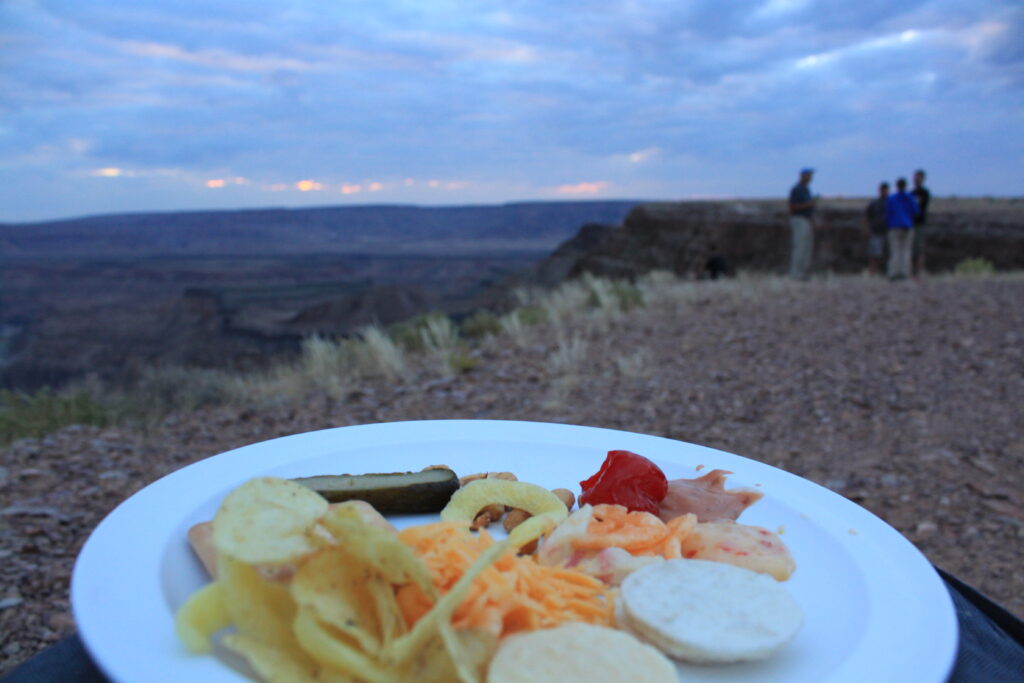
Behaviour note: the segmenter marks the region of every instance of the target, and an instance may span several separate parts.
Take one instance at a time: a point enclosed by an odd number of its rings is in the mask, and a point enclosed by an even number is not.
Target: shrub
[[[464,320],[461,325],[461,331],[464,336],[468,338],[481,338],[499,334],[502,330],[500,318],[492,312],[485,310],[481,310],[476,312],[471,316]]]
[[[457,326],[446,316],[442,315],[428,316],[423,322],[418,331],[422,346],[428,351],[434,353],[447,353],[454,349],[458,343],[459,333]]]
[[[481,365],[480,359],[464,352],[455,352],[448,356],[447,361],[450,368],[454,373],[459,374],[472,371]]]
[[[521,323],[528,326],[537,325],[545,321],[547,317],[543,308],[538,305],[530,305],[516,309],[513,313]]]
[[[361,357],[369,365],[366,369],[372,372],[377,371],[392,379],[402,376],[407,371],[403,350],[378,326],[372,325],[363,328],[358,332],[363,341]]]
[[[557,348],[549,357],[547,363],[549,371],[556,375],[573,375],[582,365],[586,359],[588,348],[587,341],[575,335],[562,341]]]
[[[994,274],[995,270],[994,265],[986,259],[980,258],[970,258],[960,261],[955,267],[954,272],[958,275],[966,275],[973,276]]]
[[[159,417],[178,410],[190,410],[229,403],[235,396],[234,387],[237,375],[229,371],[164,364],[143,368],[131,389],[130,398],[134,405],[133,412],[141,417]]]
[[[120,411],[111,403],[101,402],[85,391],[75,391],[68,393],[56,393],[47,387],[32,394],[8,390],[0,390],[0,444],[6,444],[18,438],[33,437],[37,438],[65,426],[76,424],[103,426],[116,422],[121,418]]]
[[[336,341],[315,334],[303,340],[300,361],[300,370],[308,387],[315,387],[334,399],[342,399],[347,392],[348,380],[352,373],[355,362],[350,342]]]
[[[625,282],[619,281],[613,284],[612,291],[616,299],[621,310],[627,312],[635,308],[643,308],[646,304],[643,293],[639,287],[631,285]]]

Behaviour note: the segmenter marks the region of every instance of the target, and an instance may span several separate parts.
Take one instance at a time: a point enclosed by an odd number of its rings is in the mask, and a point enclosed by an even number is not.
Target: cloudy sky
[[[745,197],[783,195],[803,164],[818,167],[814,190],[826,195],[866,195],[877,182],[926,167],[933,192],[943,195],[1021,195],[1024,152],[1024,3],[980,0],[588,0],[173,0],[2,0],[0,9],[0,221],[32,220],[121,211],[377,203],[456,204],[545,199]]]

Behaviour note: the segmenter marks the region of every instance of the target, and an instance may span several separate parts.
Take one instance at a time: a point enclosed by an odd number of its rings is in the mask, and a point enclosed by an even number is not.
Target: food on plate
[[[616,586],[633,571],[654,561],[681,557],[681,540],[696,523],[696,517],[692,515],[682,516],[667,524],[654,515],[643,511],[631,511],[620,505],[583,505],[541,542],[537,554],[538,562],[545,565],[572,568],[600,579],[609,585]]]
[[[584,505],[558,526],[541,542],[537,555],[539,562],[546,565],[573,568],[598,578],[612,586],[619,585],[632,571],[662,559],[690,558],[718,561],[770,575],[781,582],[787,580],[795,569],[795,563],[788,549],[778,536],[764,528],[727,521],[698,523],[696,514],[690,513],[673,519],[667,523],[649,513],[629,510],[619,505]]]
[[[294,482],[270,477],[251,479],[226,496],[215,517],[213,527],[213,541],[219,554],[227,554],[239,561],[251,564],[283,564],[317,549],[311,532],[328,509],[328,502],[312,490]]]
[[[703,560],[676,559],[650,565],[636,571],[626,578],[620,589],[622,625],[640,638],[674,658],[695,663],[734,662],[765,658],[780,649],[794,637],[802,624],[803,616],[799,605],[779,583],[764,575],[726,564]]]
[[[569,683],[674,683],[678,680],[675,666],[659,651],[623,631],[586,624],[572,623],[549,629],[514,635],[503,640],[491,663],[487,678],[488,683],[542,683],[546,682]]]
[[[744,510],[762,497],[762,492],[750,489],[724,489],[725,480],[730,471],[715,469],[702,476],[694,479],[676,479],[667,481],[667,492],[660,502],[657,513],[663,520],[668,521],[683,514],[694,513],[700,522],[714,521],[722,519],[736,520]]]
[[[506,514],[507,506],[495,503],[484,507],[476,515],[471,525],[471,529],[476,530],[487,527],[492,523],[502,518]],[[512,472],[485,472],[464,476],[459,479],[460,485],[464,486],[471,482],[483,479],[499,479],[512,481],[516,481],[517,477]]]
[[[441,520],[450,522],[459,521],[472,522],[483,507],[496,504],[522,509],[530,513],[531,517],[511,531],[508,537],[516,547],[520,548],[545,533],[568,516],[565,505],[557,495],[540,486],[525,482],[496,479],[481,479],[469,483],[454,494],[448,504],[441,512]]]
[[[267,680],[448,681],[479,681],[497,643],[493,635],[481,629],[454,630],[451,617],[465,603],[479,575],[505,555],[514,556],[515,546],[508,540],[484,547],[443,594],[438,591],[426,566],[394,531],[367,523],[354,503],[345,503],[330,509],[320,496],[292,481],[264,477],[247,482],[227,496],[215,518],[213,540],[217,552],[218,580],[194,594],[178,612],[175,625],[183,643],[195,653],[208,649],[210,636],[229,623],[237,630],[223,638],[224,644],[244,657]],[[397,596],[397,588],[412,586],[430,603],[427,610],[411,625],[405,620]],[[289,582],[270,581],[259,571],[262,564],[292,565],[297,569]]]
[[[624,506],[630,510],[657,514],[659,504],[667,492],[667,478],[658,466],[643,456],[624,450],[611,450],[607,455],[598,472],[580,483],[582,491],[579,501],[581,506],[587,504],[616,504]]]
[[[209,575],[213,578],[217,578],[217,554],[213,539],[213,521],[207,521],[195,525],[190,528],[187,537],[191,547],[200,560]],[[345,504],[357,513],[368,524],[395,531],[395,527],[369,504],[363,501],[349,501]],[[291,577],[293,568],[287,565],[267,565],[259,568],[261,572],[267,579],[284,581]],[[328,511],[338,507],[340,503],[328,504]]]
[[[585,481],[578,511],[573,492],[519,481],[510,473],[483,473],[458,480],[450,469],[438,466],[417,473],[327,476],[335,489],[357,490],[360,500],[330,503],[308,481],[259,477],[228,493],[213,520],[190,528],[188,539],[215,581],[193,594],[175,615],[178,637],[191,652],[209,652],[214,634],[233,626],[220,640],[268,681],[460,681],[464,683],[557,680],[675,680],[674,668],[664,655],[697,662],[736,661],[766,656],[792,638],[802,619],[798,606],[766,573],[782,582],[796,566],[784,544],[767,529],[740,524],[731,519],[760,496],[724,490],[722,469],[695,480],[668,480],[655,464],[634,452],[610,450],[599,472]],[[423,479],[462,485],[447,497],[438,522],[396,529],[363,494],[389,490],[381,505],[393,512],[398,498],[409,512],[407,492]],[[666,519],[658,482],[699,491],[689,496],[688,511]],[[485,527],[503,517],[508,539],[496,541]],[[623,503],[587,502],[615,490]],[[397,490],[383,480],[405,482]]]
[[[459,487],[459,479],[452,470],[444,467],[431,467],[419,472],[327,475],[296,478],[292,480],[317,492],[329,502],[341,502],[351,500],[361,500],[371,504],[375,509],[384,514],[395,513],[427,513],[440,511]]]
[[[453,614],[454,628],[477,628],[501,637],[518,631],[552,627],[565,622],[585,622],[609,626],[614,619],[611,595],[607,586],[599,580],[576,571],[540,565],[531,557],[508,553],[484,570],[472,586],[466,599]],[[478,557],[496,543],[486,531],[476,534],[469,533],[464,522],[440,522],[409,527],[399,532],[398,536],[426,566],[438,591],[444,595]],[[414,625],[430,607],[430,601],[416,585],[398,588],[397,598],[407,623]]]
[[[727,520],[696,524],[682,540],[681,550],[683,558],[694,558],[722,562],[772,576],[779,581],[787,581],[795,569],[795,562],[785,544],[772,532],[762,527],[742,524]]]
[[[508,512],[504,519],[503,526],[506,532],[510,532],[517,526],[532,516],[531,513],[519,508],[514,508]],[[567,489],[560,488],[550,490],[565,504],[567,511],[571,511],[575,503],[575,495]]]

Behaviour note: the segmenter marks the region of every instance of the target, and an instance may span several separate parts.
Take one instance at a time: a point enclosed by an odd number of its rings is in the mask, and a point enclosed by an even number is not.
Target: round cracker
[[[801,627],[803,619],[801,607],[778,582],[768,576],[726,564],[701,560],[677,559],[646,566],[630,575],[621,587],[622,615],[625,627],[673,658],[696,663],[733,662],[760,659],[770,656],[789,642]]]
[[[549,681],[560,683],[674,683],[678,681],[676,668],[661,652],[626,632],[610,628],[582,623],[567,623],[554,628],[511,635],[504,639],[490,664],[487,679],[488,683],[541,683]]]

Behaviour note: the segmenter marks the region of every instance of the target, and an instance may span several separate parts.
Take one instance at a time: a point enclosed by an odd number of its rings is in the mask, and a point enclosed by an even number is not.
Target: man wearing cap
[[[790,277],[797,280],[807,280],[813,251],[813,227],[815,202],[810,192],[809,186],[814,172],[814,168],[805,168],[800,171],[800,177],[798,182],[791,190],[789,197],[789,208],[791,235],[791,256],[789,272]]]

